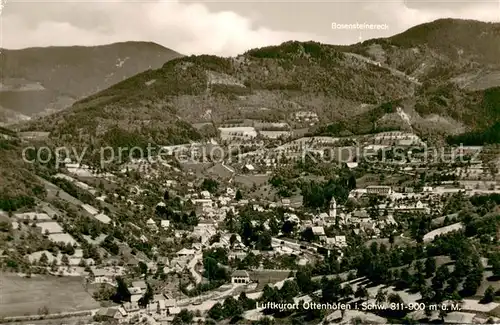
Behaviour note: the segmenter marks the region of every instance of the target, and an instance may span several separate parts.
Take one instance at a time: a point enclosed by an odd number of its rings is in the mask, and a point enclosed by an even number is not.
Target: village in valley
[[[351,324],[399,322],[496,323],[500,321],[500,292],[499,213],[500,197],[498,148],[494,146],[449,146],[433,147],[414,133],[399,131],[341,137],[320,136],[302,132],[298,126],[311,126],[318,122],[318,115],[309,111],[297,111],[287,121],[271,122],[252,120],[232,121],[218,127],[218,136],[208,141],[156,148],[152,156],[140,156],[104,166],[94,165],[71,154],[58,158],[62,163],[48,176],[41,179],[48,197],[33,208],[19,211],[0,211],[2,320],[14,323],[33,322],[148,324]]]

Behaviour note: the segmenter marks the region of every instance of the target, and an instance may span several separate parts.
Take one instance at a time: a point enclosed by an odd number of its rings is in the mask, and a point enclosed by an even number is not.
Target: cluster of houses
[[[425,144],[418,135],[412,133],[399,131],[393,131],[389,132],[383,132],[375,134],[371,139],[375,144],[397,145],[400,146],[420,146]]]
[[[273,257],[295,255],[297,265],[305,265],[321,258],[320,249],[339,252],[338,259],[342,258],[342,249],[348,246],[349,236],[363,234],[373,238],[380,238],[385,227],[396,224],[394,217],[395,213],[419,213],[424,214],[439,213],[442,207],[443,196],[461,192],[474,194],[479,191],[496,191],[496,181],[479,188],[475,180],[462,181],[458,186],[425,186],[418,192],[408,188],[399,189],[384,185],[372,185],[352,190],[348,199],[356,201],[368,196],[378,198],[377,203],[369,207],[348,209],[333,198],[327,210],[313,213],[300,210],[301,202],[297,203],[286,198],[276,203],[273,198],[265,197],[259,200],[248,198],[236,200],[237,187],[232,184],[237,171],[231,164],[221,163],[214,164],[205,172],[219,176],[228,174],[227,181],[217,196],[205,190],[197,190],[193,182],[195,172],[182,174],[180,169],[164,163],[170,170],[183,175],[186,179],[162,179],[162,185],[169,190],[183,189],[181,201],[194,207],[196,214],[201,220],[190,231],[175,229],[174,237],[191,239],[190,243],[168,258],[162,256],[161,263],[145,260],[149,269],[154,270],[161,265],[165,274],[183,274],[188,272],[192,280],[187,289],[191,289],[207,280],[203,276],[203,252],[208,249],[219,248],[227,249],[229,260],[244,259],[249,253]],[[335,147],[346,139],[331,137],[304,137],[267,149],[257,139],[259,134],[272,139],[289,137],[288,125],[262,123],[249,126],[219,128],[221,141],[246,141],[261,148],[239,155],[245,161],[239,165],[244,173],[253,174],[263,170],[270,172],[278,165],[281,159],[291,160],[303,158],[305,147],[311,153],[321,156],[325,155],[325,149]],[[296,230],[301,232],[310,228],[315,238],[311,243],[287,238],[281,234],[271,239],[272,251],[260,251],[246,247],[239,235],[230,233],[219,227],[230,213],[238,217],[239,207],[248,205],[258,212],[271,212],[278,206],[286,207],[285,220],[294,224]],[[58,213],[48,205],[44,205],[42,213],[30,213],[16,214],[13,226],[26,221],[36,227],[52,241],[65,243],[75,247],[75,254],[69,258],[69,265],[75,266],[81,264],[83,254],[79,244],[73,237],[65,232],[57,220]],[[147,289],[146,281],[141,280],[132,282],[130,287],[131,301],[119,307],[99,309],[98,316],[124,322],[140,314],[144,314],[138,304]],[[399,132],[385,132],[359,139],[365,147],[372,146],[373,151],[396,144],[405,146],[424,145],[419,137],[411,133]],[[146,310],[146,314],[157,315],[162,319],[170,320],[181,311],[181,307],[197,305],[191,300],[181,301],[166,294],[153,296]],[[87,279],[92,283],[114,285],[116,277],[126,275],[126,267],[114,265],[96,265],[92,259],[87,259],[84,264],[92,267]],[[148,241],[145,233],[171,233],[173,226],[172,221],[149,217],[145,223],[147,229],[141,237],[144,242]],[[147,161],[135,160],[127,164],[122,173],[132,169],[156,179],[163,177],[160,173],[152,169]],[[191,143],[192,144],[163,147],[164,151],[171,155],[180,152],[188,155],[199,154],[207,144]],[[253,283],[249,272],[245,270],[233,270],[227,291]],[[85,213],[106,225],[114,225],[113,219],[91,205],[82,203],[78,206]],[[458,175],[484,175],[486,168],[481,165],[458,167],[454,172]],[[463,226],[458,223],[433,230],[424,236],[424,241],[432,241],[437,235],[459,229]],[[318,116],[313,112],[294,112],[293,121],[316,124]],[[96,189],[65,174],[57,174],[56,177],[63,179],[94,195],[98,193]],[[66,161],[66,170],[76,175],[96,175],[93,170]],[[42,254],[46,255],[50,263],[55,259],[59,264],[62,256],[55,256],[49,252],[35,252],[28,257],[34,263],[40,260]],[[114,196],[135,206],[132,197],[141,195],[146,191],[137,185],[132,188],[129,197]],[[346,160],[348,168],[356,169],[359,165],[355,155]],[[333,235],[329,230],[333,225],[340,226]],[[262,225],[269,230],[269,220]],[[161,202],[156,206],[166,206],[165,202]],[[107,198],[103,196],[96,199],[103,201]],[[253,225],[257,226],[258,221],[252,220]],[[214,240],[216,234],[220,235]]]
[[[293,113],[291,117],[293,121],[297,122],[298,123],[305,123],[312,126],[313,125],[319,121],[319,119],[317,113],[310,111],[298,111]]]

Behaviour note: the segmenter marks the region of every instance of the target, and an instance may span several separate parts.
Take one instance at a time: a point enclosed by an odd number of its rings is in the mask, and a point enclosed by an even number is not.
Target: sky
[[[82,1],[0,0],[4,4],[0,17],[0,47],[12,49],[40,46],[99,45],[122,41],[152,41],[184,54],[209,54],[232,56],[242,53],[251,48],[277,44],[291,40],[307,41],[312,40],[333,44],[351,44],[363,40],[394,35],[416,25],[442,18],[460,18],[500,22],[500,0],[476,1],[382,0],[292,1],[223,1],[135,0],[86,0]],[[332,29],[332,24],[386,24],[386,30]]]

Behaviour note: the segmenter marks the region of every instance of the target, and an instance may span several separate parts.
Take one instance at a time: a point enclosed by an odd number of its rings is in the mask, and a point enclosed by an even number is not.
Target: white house
[[[103,318],[116,321],[119,323],[123,323],[126,321],[127,313],[124,308],[119,307],[121,308],[102,308],[97,311],[96,315],[100,316]]]
[[[105,270],[97,269],[95,270],[93,270],[94,278],[94,283],[107,283],[111,284],[114,283],[114,277],[112,273]]]
[[[160,224],[163,229],[166,229],[170,227],[170,221],[168,220],[161,220],[161,223]]]
[[[312,227],[312,232],[313,230],[314,235],[319,236],[325,236],[325,232],[323,227]]]
[[[330,203],[329,214],[329,218],[333,221],[335,221],[337,213],[337,206],[336,199],[332,196],[331,202]]]
[[[231,278],[231,283],[236,284],[245,284],[250,283],[250,278],[249,273],[245,270],[236,270],[232,273]]]
[[[246,164],[243,169],[246,172],[253,172],[255,171],[255,167],[251,164]]]
[[[236,139],[247,140],[255,138],[258,134],[255,128],[253,127],[232,127],[228,128],[219,128],[220,134],[220,136],[222,140],[232,140]]]
[[[103,213],[98,213],[100,214],[94,215],[94,218],[101,222],[105,224],[109,224],[111,221],[111,220],[107,215]]]
[[[339,247],[346,247],[347,245],[346,237],[344,236],[335,236],[335,245]]]
[[[177,252],[177,256],[181,257],[182,256],[194,256],[195,254],[195,250],[191,249],[184,248],[182,249],[181,250]]]

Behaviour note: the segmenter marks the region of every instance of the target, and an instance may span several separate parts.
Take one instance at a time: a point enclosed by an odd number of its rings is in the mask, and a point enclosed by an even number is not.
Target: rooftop
[[[234,277],[249,277],[249,273],[245,270],[235,270],[232,274],[231,276]]]

